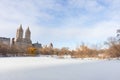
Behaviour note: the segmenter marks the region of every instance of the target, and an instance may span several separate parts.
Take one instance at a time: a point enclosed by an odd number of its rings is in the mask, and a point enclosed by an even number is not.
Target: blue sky
[[[116,29],[120,28],[120,0],[11,0],[0,0],[0,36],[3,37],[11,37],[9,38],[15,37],[16,30],[19,26],[21,24],[23,25],[23,29],[25,29],[29,26],[31,30],[32,35],[31,38],[33,42],[37,42],[37,41],[43,44],[44,45],[46,45],[52,42],[53,43],[55,47],[60,47],[58,48],[64,47],[75,48],[83,42],[84,42],[89,45],[101,44],[105,41],[106,41],[108,37],[117,35],[116,34]]]

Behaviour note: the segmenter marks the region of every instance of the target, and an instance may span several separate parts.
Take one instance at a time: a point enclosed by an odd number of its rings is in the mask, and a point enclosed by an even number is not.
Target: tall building
[[[8,46],[9,48],[10,46],[10,38],[2,37],[0,37],[0,44],[3,44]]]
[[[35,43],[32,44],[31,37],[31,32],[29,28],[29,26],[25,31],[25,33],[22,27],[22,25],[20,25],[16,32],[16,36],[14,39],[13,37],[11,41],[10,38],[2,37],[0,37],[0,44],[2,44],[6,45],[10,47],[11,46],[15,46],[19,48],[23,47],[21,48],[30,47],[32,46],[38,48],[42,48],[42,44],[38,43],[39,42]],[[11,45],[11,43],[12,43],[12,44]],[[51,45],[52,47],[52,44]]]
[[[23,32],[22,25],[19,25],[21,26],[17,29],[15,41],[16,43],[19,42],[21,43],[23,40]]]
[[[24,47],[32,46],[31,35],[31,33],[29,27],[26,29],[25,33],[25,37],[23,37],[24,33],[23,35],[24,31],[22,27],[22,25],[20,25],[20,26],[17,30],[16,34],[16,38],[14,39],[12,40],[14,41],[12,41],[14,45]]]

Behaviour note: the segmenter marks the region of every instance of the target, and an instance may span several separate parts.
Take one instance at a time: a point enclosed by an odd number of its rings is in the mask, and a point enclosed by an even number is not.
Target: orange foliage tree
[[[28,47],[27,51],[28,55],[35,56],[37,51],[37,49],[33,47]]]

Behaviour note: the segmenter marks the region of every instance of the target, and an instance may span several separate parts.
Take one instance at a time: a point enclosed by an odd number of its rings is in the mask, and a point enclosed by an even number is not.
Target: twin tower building
[[[17,30],[15,39],[14,37],[13,39],[12,37],[12,41],[10,38],[2,37],[0,37],[0,45],[3,44],[9,47],[14,46],[18,48],[22,48],[31,47],[42,48],[42,44],[38,43],[39,42],[35,43],[32,44],[31,37],[31,32],[29,28],[29,27],[24,31],[22,27],[22,26],[21,24]]]
[[[16,34],[16,38],[13,38],[12,41],[13,46],[14,45],[23,47],[32,46],[31,36],[31,32],[28,26],[28,28],[27,28],[25,32],[25,37],[24,35],[24,31],[22,27],[22,25],[20,25],[20,26],[17,30]]]

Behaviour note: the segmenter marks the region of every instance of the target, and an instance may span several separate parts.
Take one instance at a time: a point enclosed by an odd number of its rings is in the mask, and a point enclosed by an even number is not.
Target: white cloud
[[[90,12],[94,13],[102,11],[104,8],[104,6],[98,3],[97,0],[70,0],[69,2],[71,6],[75,6],[74,7],[83,9],[89,12]]]
[[[60,44],[60,42],[62,46],[63,44],[72,45],[76,45],[76,43],[80,43],[82,41],[93,43],[95,42],[93,41],[104,41],[107,37],[112,36],[116,35],[115,34],[116,29],[119,28],[120,24],[119,22],[120,20],[120,14],[119,16],[120,10],[120,5],[119,7],[120,0],[101,0],[104,4],[99,3],[99,0],[67,0],[69,1],[65,4],[67,5],[57,2],[57,0],[12,0],[14,1],[6,0],[1,0],[0,3],[0,31],[0,36],[10,37],[14,37],[16,32],[17,26],[18,28],[20,24],[23,24],[23,28],[26,29],[27,25],[28,27],[29,25],[32,32],[32,39],[35,43],[35,41],[39,41],[43,43],[56,42],[53,44]],[[51,26],[52,22],[56,22],[58,18],[62,18],[56,23],[58,26]],[[82,14],[82,9],[83,11],[85,10],[86,12],[87,13],[83,12]],[[55,16],[58,15],[63,15],[62,17],[60,16]],[[77,10],[74,9],[78,8],[77,9]],[[47,21],[48,23],[45,22]],[[43,24],[42,22],[43,20]]]

